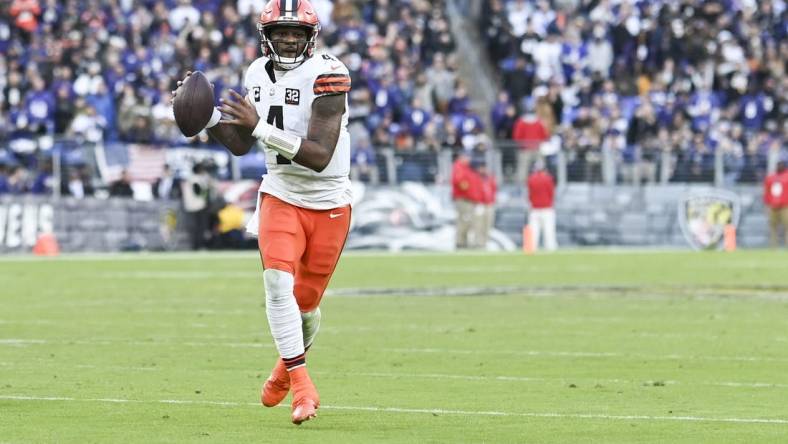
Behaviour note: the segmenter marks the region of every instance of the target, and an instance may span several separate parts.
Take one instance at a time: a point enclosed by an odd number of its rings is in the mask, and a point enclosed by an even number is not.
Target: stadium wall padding
[[[144,250],[165,250],[178,248],[183,242],[184,232],[174,224],[178,220],[179,206],[177,202],[141,202],[128,199],[80,199],[64,198],[59,200],[29,195],[25,196],[0,196],[0,253],[29,253],[42,233],[54,233],[62,252],[102,252]]]
[[[188,247],[185,219],[178,201],[141,202],[128,199],[51,199],[46,196],[0,196],[0,253],[30,253],[41,233],[54,232],[62,252],[92,252],[184,250]],[[590,246],[689,247],[679,225],[679,201],[688,194],[709,186],[684,184],[638,187],[570,184],[556,193],[556,207],[559,245],[563,247]],[[354,205],[354,225],[347,245],[348,249],[452,249],[454,212],[448,186],[411,184],[392,187],[369,187]],[[768,223],[759,185],[728,189],[740,197],[741,214],[737,236],[741,247],[766,247],[768,242]],[[511,245],[521,245],[521,235],[528,211],[524,189],[514,186],[503,186],[498,194],[495,228],[499,241],[493,248],[508,242],[499,242],[502,236],[508,238]]]

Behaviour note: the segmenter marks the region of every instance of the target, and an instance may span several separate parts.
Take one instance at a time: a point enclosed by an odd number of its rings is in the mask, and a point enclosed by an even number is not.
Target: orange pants
[[[351,212],[350,206],[327,210],[313,210],[297,207],[266,193],[261,200],[258,243],[264,269],[275,269],[292,273],[295,279],[294,295],[301,312],[309,312],[317,308],[337,264],[349,231]]]

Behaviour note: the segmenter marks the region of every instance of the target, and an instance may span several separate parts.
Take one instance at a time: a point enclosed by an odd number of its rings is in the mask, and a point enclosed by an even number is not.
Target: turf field
[[[277,356],[267,329],[257,253],[173,255],[77,256],[54,259],[0,258],[0,442],[153,442],[486,443],[544,442],[655,443],[788,442],[788,255],[780,252],[695,253],[685,252],[612,252],[590,251],[538,256],[516,254],[400,255],[349,253],[344,256],[323,304],[323,326],[307,362],[323,401],[318,418],[297,428],[289,422],[289,407],[266,409],[259,405],[259,389]]]

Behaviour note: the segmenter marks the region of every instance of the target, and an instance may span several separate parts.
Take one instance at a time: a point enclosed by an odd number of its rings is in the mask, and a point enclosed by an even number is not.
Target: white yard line
[[[247,259],[259,261],[259,252],[252,250],[246,251],[175,252],[105,253],[65,253],[55,257],[41,257],[30,254],[11,254],[0,256],[0,262],[28,262],[35,261],[48,262],[71,261],[105,261],[109,260],[122,261],[167,261],[198,260],[222,258],[231,259]],[[389,258],[402,257],[459,256],[497,256],[508,257],[517,256],[519,252],[501,252],[465,251],[461,253],[445,252],[413,251],[392,253],[384,250],[378,251],[349,251],[343,252],[343,257],[354,257],[358,258],[377,257]],[[573,254],[582,253],[584,250],[567,250],[563,254]]]
[[[749,356],[704,356],[671,354],[667,355],[652,355],[637,353],[606,352],[566,351],[534,350],[481,350],[434,348],[381,348],[380,350],[397,353],[457,354],[466,355],[504,355],[540,357],[575,358],[631,358],[649,360],[687,360],[745,362],[788,362],[788,358]],[[273,348],[272,344],[259,342],[247,343],[238,342],[162,341],[153,340],[144,341],[108,340],[99,338],[92,340],[62,340],[54,341],[42,339],[10,338],[0,338],[0,346],[20,346],[53,344],[66,345],[122,345],[145,346],[178,346],[201,347],[254,348]]]
[[[6,345],[11,346],[21,346],[49,344],[66,345],[106,345],[110,346],[121,345],[144,346],[177,346],[200,347],[208,347],[213,346],[217,347],[240,348],[274,348],[274,344],[264,343],[211,342],[177,341],[169,341],[153,340],[149,341],[96,339],[92,340],[57,340],[57,341],[37,339],[27,339],[8,338],[4,339],[0,339],[0,346]]]
[[[0,262],[50,262],[73,261],[79,262],[84,261],[165,261],[169,260],[173,261],[215,259],[221,258],[236,259],[252,259],[256,258],[259,262],[259,253],[251,250],[240,252],[153,252],[131,253],[66,253],[56,257],[42,257],[29,254],[12,254],[0,256]]]
[[[22,346],[36,344],[46,344],[50,341],[35,339],[28,339],[6,338],[2,338],[0,341],[0,346],[4,345],[13,346]]]
[[[568,384],[582,382],[593,384],[603,383],[608,384],[663,385],[710,386],[741,388],[775,388],[784,389],[788,388],[788,384],[768,382],[714,381],[684,382],[675,380],[655,381],[648,381],[614,378],[573,377],[555,378],[496,375],[485,376],[475,375],[424,373],[356,372],[316,371],[313,374],[331,377],[363,377],[393,379],[423,379],[501,382],[531,382]],[[172,367],[145,367],[105,365],[77,364],[73,368],[119,371],[131,372],[136,371],[163,371],[172,370]],[[12,362],[0,362],[0,367],[23,369],[30,366]],[[215,370],[193,369],[193,371],[217,371]]]
[[[159,271],[139,271],[117,272],[88,273],[88,276],[103,279],[135,279],[139,280],[158,279],[174,280],[178,279],[185,280],[203,280],[228,279],[258,279],[262,280],[262,271],[252,272],[233,271],[229,270],[225,271],[214,271],[198,270],[196,271],[163,270]]]
[[[426,327],[422,324],[399,324],[395,326],[324,326],[320,329],[321,334],[337,335],[341,334],[371,332],[394,332],[402,330],[411,330],[426,333],[467,333],[467,327],[459,327],[455,325],[449,325]],[[692,339],[714,341],[718,340],[723,336],[700,333],[666,333],[644,332],[629,332],[625,335],[648,338],[685,340]],[[590,321],[602,323],[623,322],[631,322],[630,318],[597,317],[591,318],[574,318],[546,317],[551,322],[566,324],[577,324]],[[0,319],[0,325],[40,325],[63,324],[71,320],[36,319],[26,320],[6,320]],[[549,337],[570,336],[586,337],[589,333],[570,330],[541,330],[528,332],[528,336],[545,336]],[[243,336],[256,335],[259,331],[253,331],[234,335],[216,335],[212,334],[196,335],[188,335],[188,337],[211,339],[236,339]],[[223,330],[228,329],[228,325],[219,325],[200,323],[192,323],[187,326],[200,329]],[[115,321],[102,319],[82,319],[80,324],[101,325],[116,325]],[[171,323],[155,323],[147,321],[145,326],[171,326]],[[788,342],[788,337],[773,337],[769,340],[780,342]],[[217,314],[214,310],[205,309],[196,311],[203,314]],[[245,314],[249,311],[238,310],[230,314]],[[139,313],[153,313],[153,311],[143,310]],[[684,320],[688,323],[698,323],[701,321],[690,321]],[[181,314],[186,313],[178,309]]]
[[[364,406],[342,406],[322,405],[320,409],[329,410],[362,411],[389,413],[428,414],[435,415],[519,417],[566,419],[613,420],[634,421],[660,421],[699,422],[788,425],[788,419],[774,418],[723,418],[691,416],[616,415],[585,413],[526,412],[486,411],[478,411],[439,409],[423,409],[392,407]],[[186,405],[202,405],[232,407],[259,407],[258,403],[247,403],[227,401],[161,400],[143,400],[108,398],[81,398],[50,396],[0,395],[0,400],[17,401],[52,402],[80,402],[113,403],[163,404]]]
[[[445,380],[456,379],[460,380],[526,382],[548,382],[571,383],[579,381],[587,381],[591,383],[630,384],[654,384],[654,381],[641,381],[613,378],[551,378],[535,377],[505,376],[501,375],[497,376],[458,375],[446,374],[418,374],[375,372],[350,372],[346,373],[332,372],[318,372],[314,374],[335,375],[347,375],[353,377],[373,377],[394,379],[401,378],[419,378]],[[687,383],[673,380],[659,381],[666,385],[691,385],[718,386],[744,388],[788,388],[788,384],[757,382],[697,382]]]
[[[136,367],[114,366],[105,366],[87,365],[81,364],[83,365],[75,365],[74,368],[87,369],[114,370],[121,371],[156,371],[160,369],[154,367]]]
[[[689,356],[673,354],[665,355],[652,355],[636,353],[605,352],[564,351],[510,350],[471,350],[436,348],[384,348],[380,350],[398,353],[428,353],[472,355],[477,354],[491,354],[525,356],[571,357],[606,358],[614,357],[643,359],[648,360],[700,360],[746,362],[788,362],[788,358],[776,358],[753,356]]]

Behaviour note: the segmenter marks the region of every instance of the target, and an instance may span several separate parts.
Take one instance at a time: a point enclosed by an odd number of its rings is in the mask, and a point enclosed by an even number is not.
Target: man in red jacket
[[[535,248],[539,248],[540,237],[544,234],[544,248],[548,251],[553,251],[557,249],[555,212],[553,206],[554,202],[555,184],[553,177],[545,170],[544,162],[540,160],[535,163],[534,171],[529,177],[527,181],[528,194],[531,206],[531,210],[529,216],[529,223],[532,230]]]
[[[517,171],[518,182],[524,180],[534,162],[541,159],[540,150],[541,145],[550,138],[550,134],[544,122],[535,114],[535,106],[532,100],[526,103],[525,113],[514,123],[512,134],[512,139],[518,144]]]
[[[452,196],[457,214],[456,229],[456,248],[460,249],[469,247],[468,237],[472,226],[475,203],[474,195],[477,191],[474,188],[474,179],[475,174],[470,165],[470,157],[467,152],[461,151],[457,156],[452,168]]]
[[[25,31],[28,35],[34,33],[38,25],[38,17],[41,13],[41,8],[38,0],[14,0],[10,7],[9,12],[10,16],[14,18],[14,22],[17,27]]]
[[[767,176],[764,182],[764,200],[769,216],[770,240],[770,246],[775,247],[779,247],[779,236],[780,226],[782,226],[784,237],[784,242],[788,247],[788,171],[784,161],[778,162],[776,172]]]
[[[484,159],[481,159],[474,164],[478,182],[479,189],[476,206],[475,215],[475,228],[474,243],[477,248],[485,249],[488,241],[490,232],[494,226],[495,214],[495,206],[497,187],[495,178],[490,172]]]

